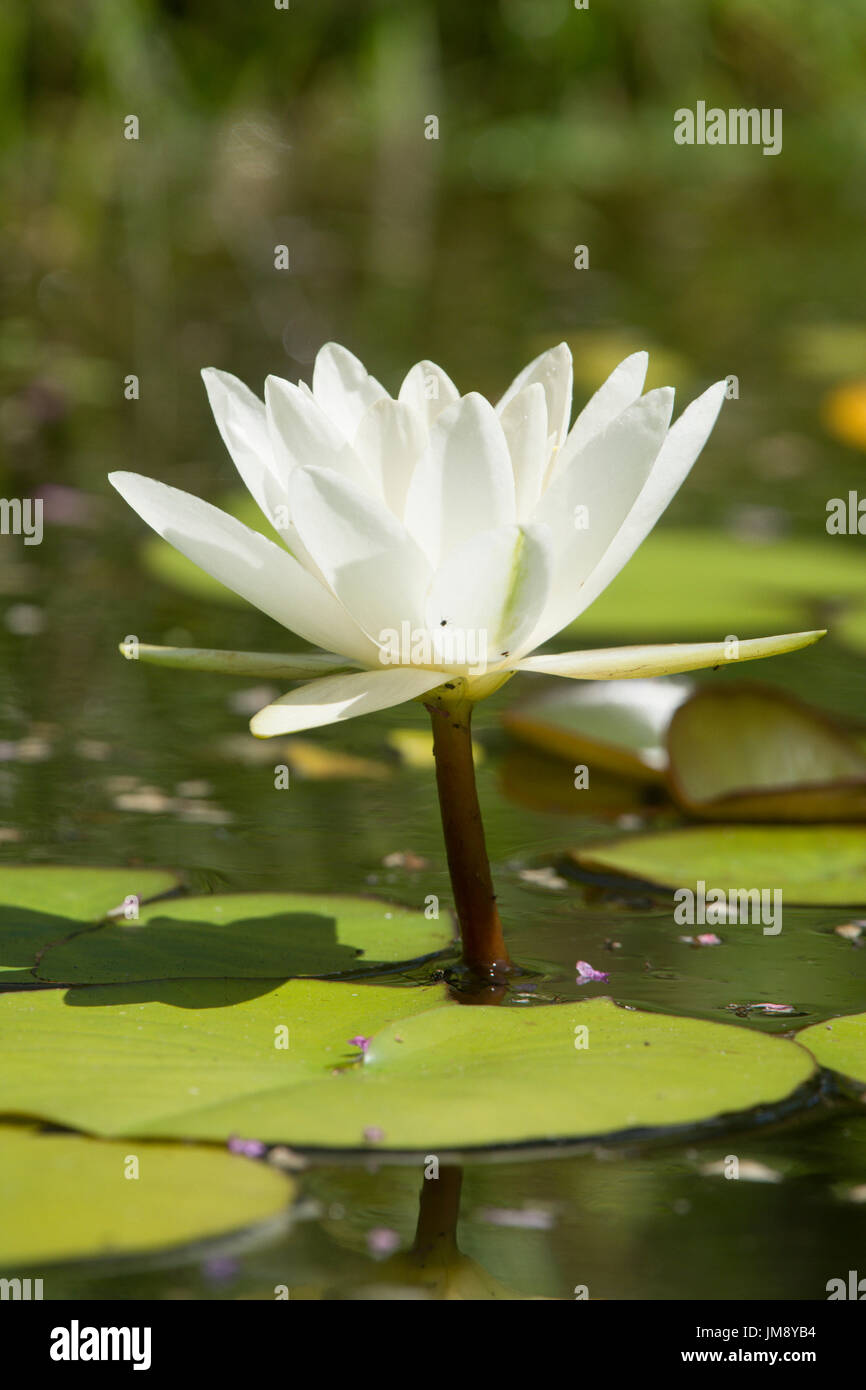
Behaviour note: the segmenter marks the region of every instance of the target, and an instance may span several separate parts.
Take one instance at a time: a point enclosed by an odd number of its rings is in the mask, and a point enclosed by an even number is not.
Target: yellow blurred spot
[[[399,728],[390,730],[385,736],[385,741],[389,748],[397,753],[404,765],[416,769],[427,769],[434,765],[432,731],[416,729]],[[483,763],[484,753],[480,745],[473,741],[472,749],[476,767]]]
[[[854,380],[835,388],[827,394],[822,404],[822,420],[827,432],[836,439],[854,448],[866,449],[866,380]]]

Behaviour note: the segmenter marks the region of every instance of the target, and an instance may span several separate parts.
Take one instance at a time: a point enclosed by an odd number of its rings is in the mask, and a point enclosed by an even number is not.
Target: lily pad
[[[532,811],[579,817],[583,822],[588,817],[614,817],[634,811],[649,812],[652,808],[645,805],[644,796],[646,785],[597,767],[593,764],[588,773],[588,783],[583,785],[583,773],[575,774],[576,765],[571,758],[557,757],[516,745],[507,749],[497,765],[499,787],[504,797]]]
[[[866,819],[866,756],[846,733],[823,714],[773,689],[747,685],[698,691],[675,711],[668,730],[669,778],[674,797],[689,813],[718,820],[733,819],[804,821]]]
[[[503,712],[502,721],[510,733],[545,752],[558,755],[618,774],[646,781],[662,781],[668,762],[664,738],[675,710],[687,699],[694,686],[688,680],[659,678],[611,680],[584,684],[558,681],[550,689]]]
[[[646,834],[593,845],[572,851],[575,862],[588,871],[619,874],[671,888],[691,887],[700,879],[713,888],[781,889],[785,903],[804,905],[854,905],[866,903],[866,828],[852,825],[780,826],[723,826],[699,827]]]
[[[860,1085],[866,1086],[866,1012],[855,1015],[834,1018],[831,1022],[819,1024],[803,1030],[799,1035],[799,1039],[809,1050],[820,1065],[848,1077]]]
[[[421,911],[413,911],[371,898],[313,894],[245,893],[179,898],[143,909],[135,921],[119,920],[59,943],[45,951],[35,974],[38,980],[71,984],[89,984],[191,978],[271,979],[368,971],[433,955],[449,946],[454,936],[450,917],[429,921]]]
[[[827,541],[780,540],[769,542],[751,542],[716,531],[693,529],[664,529],[652,533],[601,597],[567,629],[569,647],[582,644],[584,640],[612,636],[667,640],[744,634],[741,625],[747,620],[749,633],[796,631],[810,626],[816,601],[866,599],[866,574],[860,553]]]
[[[4,866],[0,872],[0,982],[4,985],[33,981],[32,971],[39,953],[51,943],[102,919],[133,895],[143,902],[178,887],[176,876],[166,871],[136,868],[109,869],[28,865],[24,866]]]
[[[166,983],[159,1002],[144,1002],[134,987],[85,987],[70,991],[6,995],[0,999],[0,1108],[7,1113],[34,1115],[105,1136],[126,1135],[224,1140],[232,1133],[295,1146],[425,1152],[592,1137],[634,1130],[682,1126],[783,1101],[813,1074],[811,1059],[797,1044],[727,1025],[624,1010],[605,999],[529,1009],[461,1006],[446,1000],[440,986],[403,989],[291,980],[262,997],[245,998],[242,982]],[[288,1047],[279,1046],[283,1028],[288,1028]]]
[[[27,1126],[0,1126],[0,1181],[4,1196],[4,1217],[0,1231],[0,1268],[32,1270],[40,1278],[45,1265],[65,1260],[113,1257],[164,1250],[258,1226],[271,1230],[285,1223],[293,1183],[272,1168],[210,1148],[155,1143],[137,1144],[107,1142],[78,1135],[36,1132]],[[45,1283],[44,1296],[51,1297],[50,1280]]]

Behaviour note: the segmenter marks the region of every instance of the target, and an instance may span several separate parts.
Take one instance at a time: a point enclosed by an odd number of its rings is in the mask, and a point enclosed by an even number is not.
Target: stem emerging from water
[[[471,701],[441,701],[427,705],[432,719],[437,786],[449,869],[463,945],[463,962],[467,968],[487,979],[500,979],[511,967],[495,896],[477,793],[471,741]]]

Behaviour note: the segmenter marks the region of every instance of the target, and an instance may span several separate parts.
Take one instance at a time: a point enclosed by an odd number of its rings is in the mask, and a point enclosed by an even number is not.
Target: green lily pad
[[[159,1001],[145,1001],[134,987],[100,986],[0,996],[0,1109],[7,1113],[37,1116],[108,1137],[126,1135],[224,1140],[233,1133],[297,1146],[425,1152],[589,1137],[637,1129],[688,1125],[784,1100],[813,1073],[809,1055],[789,1041],[721,1024],[622,1010],[606,999],[529,1009],[461,1006],[445,1000],[441,987],[396,988],[303,981],[283,983],[264,996],[245,998],[242,982],[165,983]],[[588,1028],[586,1048],[575,1045],[579,1026]],[[367,1038],[366,1052],[348,1039]],[[288,1048],[278,1045],[288,1028]]]
[[[4,1216],[0,1232],[0,1268],[33,1270],[33,1277],[42,1277],[44,1265],[66,1260],[112,1257],[157,1251],[260,1226],[271,1229],[284,1223],[293,1183],[272,1168],[211,1148],[154,1143],[136,1144],[107,1142],[78,1135],[39,1133],[25,1126],[0,1126],[0,1180],[4,1197]],[[137,1160],[138,1177],[126,1176],[135,1170],[130,1160]],[[43,1295],[51,1297],[50,1280],[46,1280]]]
[[[541,750],[617,774],[646,781],[661,781],[667,766],[665,736],[674,712],[694,688],[689,680],[662,678],[588,682],[559,681],[540,695],[527,699],[502,714],[502,722],[513,735]]]
[[[855,1015],[835,1018],[831,1021],[804,1029],[799,1035],[799,1040],[812,1054],[821,1066],[837,1072],[866,1087],[866,1012]]]
[[[33,982],[32,970],[40,953],[51,943],[102,919],[132,895],[143,901],[175,889],[178,885],[176,877],[167,871],[135,868],[107,869],[27,865],[23,866],[4,866],[0,871],[0,984]]]
[[[785,826],[723,826],[701,827],[638,835],[611,842],[593,844],[571,852],[578,865],[590,871],[619,874],[671,888],[689,887],[703,879],[709,888],[781,889],[784,903],[804,905],[854,905],[866,903],[866,828],[848,825]]]
[[[37,980],[70,984],[126,983],[133,981],[193,978],[275,979],[365,971],[427,957],[447,948],[454,937],[450,916],[428,921],[423,914],[379,900],[319,894],[242,893],[173,899],[144,908],[135,921],[118,920],[46,949],[35,973]]]
[[[866,574],[859,551],[833,543],[790,540],[756,543],[715,531],[664,529],[652,533],[601,597],[567,629],[568,646],[583,644],[584,639],[612,636],[667,640],[794,631],[809,628],[817,599],[866,599]],[[741,628],[747,622],[748,634]]]
[[[572,757],[554,756],[518,744],[506,749],[497,766],[499,788],[504,797],[532,811],[579,817],[583,821],[588,817],[614,817],[634,811],[649,812],[655,809],[644,804],[648,784],[599,768],[594,761],[589,770],[587,786],[576,786],[575,768],[579,765]]]
[[[714,819],[787,820],[792,821],[866,819],[866,756],[846,733],[823,714],[773,689],[745,685],[699,691],[675,711],[667,735],[670,786],[675,798],[689,813]]]

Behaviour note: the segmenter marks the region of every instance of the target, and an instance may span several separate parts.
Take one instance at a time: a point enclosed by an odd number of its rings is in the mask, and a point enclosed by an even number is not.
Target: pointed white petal
[[[618,365],[581,411],[554,461],[549,480],[550,483],[566,468],[591,438],[609,425],[616,417],[639,398],[643,389],[648,363],[648,352],[640,351],[628,357]]]
[[[670,429],[657,457],[647,480],[612,543],[574,595],[574,603],[569,612],[563,607],[546,619],[534,638],[537,646],[584,612],[613,580],[655,525],[684,481],[712,431],[725,397],[726,383],[720,380],[690,404]]]
[[[250,724],[251,733],[262,738],[292,733],[352,718],[412,700],[443,683],[442,673],[416,669],[394,668],[325,677],[308,684],[287,694],[255,715]]]
[[[619,679],[667,675],[710,667],[718,667],[792,652],[811,645],[825,635],[825,629],[805,632],[739,640],[733,645],[730,638],[713,642],[638,646],[580,651],[531,657],[516,663],[515,670],[532,671],[578,679]]]
[[[510,524],[516,520],[514,482],[509,453],[500,422],[492,406],[477,393],[470,393],[443,411],[432,426],[429,445],[418,464],[410,482],[405,509],[406,526],[435,568],[452,549],[462,544],[479,530]]]
[[[365,468],[376,479],[378,490],[395,516],[402,519],[408,487],[413,471],[427,444],[427,432],[422,418],[403,402],[395,402],[389,398],[375,403],[363,416],[355,440],[355,450]]]
[[[406,620],[413,629],[422,625],[423,601],[430,578],[430,566],[401,523],[381,504],[329,469],[297,469],[290,482],[290,507],[301,537],[332,589],[356,622],[377,642],[382,632],[399,627]]]
[[[546,490],[535,510],[533,519],[551,526],[556,556],[551,598],[532,643],[537,646],[569,621],[580,601],[580,588],[609,548],[647,479],[664,440],[674,397],[670,388],[662,388],[639,399],[590,442],[561,478]]]
[[[497,405],[500,414],[516,395],[527,386],[537,381],[541,383],[546,395],[550,430],[554,437],[554,445],[559,446],[567,434],[571,411],[573,376],[572,355],[566,343],[561,344],[541,354],[528,365],[514,380]]]
[[[353,439],[364,412],[377,400],[384,399],[388,394],[378,381],[369,374],[359,359],[346,349],[335,343],[328,343],[318,352],[314,365],[312,389],[317,402],[349,442]]]
[[[279,623],[318,646],[343,652],[360,660],[375,659],[375,651],[333,595],[284,549],[219,509],[187,493],[133,473],[115,472],[108,476],[111,483],[143,520],[191,561]]]
[[[357,664],[334,653],[315,652],[307,653],[279,653],[173,647],[138,643],[133,658],[129,655],[128,644],[125,640],[119,647],[125,657],[149,664],[192,671],[274,679],[306,680],[343,671]]]
[[[273,485],[275,467],[264,405],[244,383],[229,373],[213,368],[204,368],[201,373],[214,417],[223,440],[245,485],[265,515],[269,515],[268,489]]]
[[[426,622],[440,663],[450,668],[499,666],[504,659],[516,657],[533,630],[544,607],[551,581],[552,545],[548,527],[535,525],[527,527],[511,526],[481,532],[452,552],[432,579],[426,607]]]
[[[293,384],[275,376],[269,376],[266,382],[265,395],[268,423],[275,457],[281,465],[280,471],[287,487],[289,477],[296,467],[321,466],[331,468],[371,493],[377,492],[374,478],[360,460],[351,444],[315,400]],[[284,487],[282,501],[287,502]]]
[[[502,411],[500,418],[511,458],[515,482],[517,516],[519,520],[530,516],[540,496],[543,482],[550,459],[546,397],[541,382],[535,382],[517,393]]]
[[[421,420],[426,421],[429,426],[442,410],[459,399],[459,390],[444,370],[432,362],[425,360],[414,365],[407,374],[399,390],[398,399],[409,407]]]

